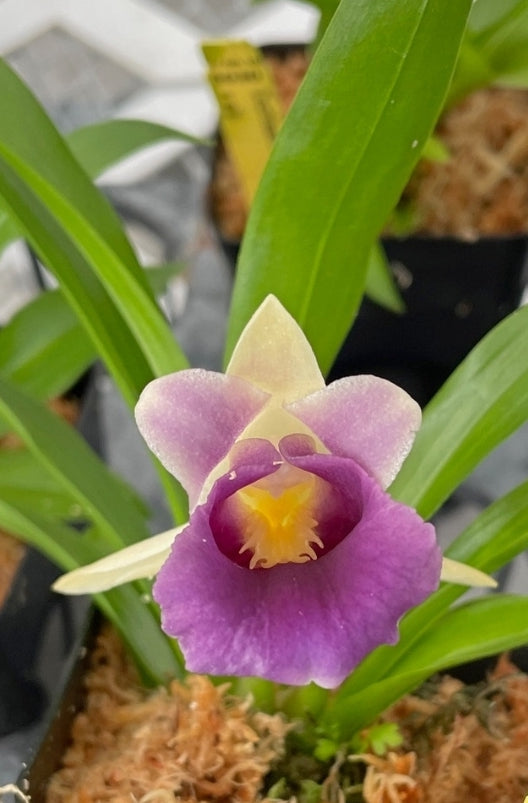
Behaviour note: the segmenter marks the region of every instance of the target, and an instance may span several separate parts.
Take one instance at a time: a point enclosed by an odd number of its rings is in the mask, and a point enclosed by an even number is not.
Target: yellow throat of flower
[[[284,464],[276,473],[238,491],[236,495],[241,517],[243,543],[239,553],[252,552],[249,568],[269,568],[280,563],[302,563],[318,558],[313,546],[323,547],[323,543],[313,529],[319,524],[313,514],[317,495],[317,484],[323,482],[313,475]]]

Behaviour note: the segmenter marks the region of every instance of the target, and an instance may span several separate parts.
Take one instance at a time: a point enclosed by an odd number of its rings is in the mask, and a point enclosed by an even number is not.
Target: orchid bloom
[[[312,350],[297,324],[274,296],[268,296],[243,330],[225,375],[195,368],[157,379],[146,387],[135,410],[138,426],[149,447],[189,493],[191,513],[189,523],[62,577],[55,587],[66,594],[100,591],[125,581],[158,573],[152,593],[161,608],[163,630],[178,639],[190,671],[224,675],[255,675],[296,686],[313,681],[326,688],[336,687],[367,654],[380,644],[397,642],[399,618],[437,589],[443,563],[432,525],[424,522],[414,510],[393,500],[385,491],[407,456],[421,419],[421,409],[404,391],[388,381],[371,376],[348,377],[326,387]],[[451,561],[444,564],[442,578],[469,584],[487,584],[486,575]]]

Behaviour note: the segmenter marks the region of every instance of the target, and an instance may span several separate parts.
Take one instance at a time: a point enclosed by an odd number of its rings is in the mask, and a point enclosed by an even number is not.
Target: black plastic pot
[[[4,736],[30,724],[42,715],[48,700],[44,681],[39,671],[40,656],[44,641],[49,637],[49,629],[52,619],[54,630],[56,617],[66,646],[71,636],[71,614],[67,600],[51,596],[50,587],[60,571],[35,550],[29,549],[15,577],[8,596],[0,612],[0,736]]]
[[[60,768],[61,760],[69,743],[72,724],[75,716],[83,708],[84,692],[83,680],[89,664],[90,652],[100,625],[100,615],[83,600],[84,614],[73,635],[66,659],[59,674],[55,680],[54,693],[34,742],[28,751],[17,784],[20,789],[29,789],[32,803],[45,803],[47,784],[52,774]]]
[[[61,570],[36,550],[29,548],[18,569],[8,594],[0,610],[0,738],[42,719],[52,703],[63,668],[76,641],[80,624],[85,618],[88,607],[85,600],[59,596],[51,591],[51,585]],[[91,371],[71,392],[81,399],[81,413],[78,428],[93,448],[100,451],[100,441],[95,382]]]
[[[406,239],[383,239],[383,245],[392,271],[406,306],[406,312],[400,315],[387,310],[366,298],[362,301],[358,315],[329,373],[328,381],[355,374],[370,373],[389,379],[402,387],[423,406],[427,403],[457,366],[490,329],[519,306],[525,281],[528,251],[528,235],[499,238],[483,238],[473,243],[450,238],[411,237]],[[240,244],[220,238],[221,246],[234,271]]]
[[[383,239],[383,246],[406,307],[406,312],[400,315],[387,310],[366,298],[362,301],[358,315],[329,373],[328,381],[354,374],[370,373],[389,379],[402,387],[422,405],[426,404],[462,360],[490,329],[519,306],[525,281],[528,251],[528,235],[499,238],[483,238],[473,243],[450,238],[411,237],[406,239]],[[234,269],[240,244],[220,239],[221,247]]]
[[[528,246],[528,236],[505,238],[484,238],[472,243],[448,238],[437,239],[429,238],[385,239],[383,245],[406,306],[406,312],[399,316],[366,299],[362,302],[358,316],[337,357],[329,376],[330,380],[356,373],[372,373],[390,379],[404,388],[423,405],[429,400],[461,361],[488,331],[520,304]]]
[[[486,674],[492,670],[496,663],[498,656],[483,658],[465,664],[454,667],[446,672],[469,685],[478,683],[485,678]],[[528,645],[513,649],[509,653],[510,657],[513,663],[524,673],[528,673]]]

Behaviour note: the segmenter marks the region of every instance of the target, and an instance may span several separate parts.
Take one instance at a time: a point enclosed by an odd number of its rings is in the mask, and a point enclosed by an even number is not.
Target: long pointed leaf
[[[474,36],[473,43],[482,56],[491,66],[500,81],[526,87],[528,79],[528,0],[518,0],[513,6],[506,11],[491,25]]]
[[[385,255],[381,246],[377,242],[370,253],[366,277],[365,290],[366,295],[373,301],[385,308],[399,314],[405,313],[405,304],[396,285]]]
[[[44,292],[19,311],[0,332],[0,374],[15,382],[36,398],[45,399],[58,395],[68,389],[95,360],[96,354],[93,346],[59,290]]]
[[[3,113],[0,117],[0,194],[43,262],[54,271],[70,304],[112,373],[128,404],[133,407],[142,388],[156,375],[170,372],[186,366],[187,361],[177,346],[171,331],[155,302],[144,275],[128,243],[115,213],[75,160],[71,152],[31,93],[5,64],[0,63],[0,89],[3,99]],[[181,520],[186,516],[186,498],[173,479],[157,465],[176,519]],[[38,139],[32,136],[34,129],[39,131]]]
[[[528,342],[527,325],[528,309],[524,308],[509,316],[482,340],[453,374],[425,411],[423,423],[411,452],[390,490],[393,496],[417,508],[424,517],[429,517],[480,461],[488,453],[528,418],[528,370],[525,359]],[[526,486],[521,486],[485,511],[474,524],[453,543],[447,554],[454,559],[468,562],[485,571],[494,571],[527,546],[525,535],[528,527],[525,500]],[[421,606],[406,617],[401,625],[402,641],[393,649],[382,647],[368,657],[345,684],[343,694],[363,687],[375,679],[388,673],[404,652],[411,648],[419,634],[432,625],[439,613],[460,595],[461,588],[445,586]]]
[[[9,176],[8,167],[14,168],[15,175],[21,178],[36,203],[41,203],[67,236],[70,242],[104,284],[118,312],[122,317],[143,353],[146,362],[154,375],[166,373],[187,365],[186,360],[177,348],[171,332],[153,298],[141,268],[139,268],[140,281],[136,272],[130,270],[130,263],[122,261],[105,239],[101,231],[94,228],[87,218],[53,187],[43,182],[38,174],[5,148],[0,141],[0,155],[4,162],[2,174],[7,180]],[[45,262],[59,279],[65,293],[79,311],[79,295],[71,296],[71,285],[78,282],[78,277],[72,278],[72,269],[62,262],[49,262]],[[4,197],[11,205],[11,209],[23,225],[27,225],[20,215],[24,208],[9,191],[6,182],[0,188],[5,192]],[[45,255],[41,242],[35,241],[34,246]],[[34,235],[34,230],[27,230],[28,239]]]
[[[528,639],[528,598],[509,595],[491,595],[471,602],[450,611],[436,623],[436,627],[416,643],[406,662],[400,663],[397,673],[372,684],[349,696],[344,700],[340,698],[328,709],[322,720],[339,729],[341,738],[347,738],[373,721],[375,717],[401,696],[415,688],[428,677],[438,671],[525,644]],[[441,629],[442,640],[435,638],[435,632]],[[508,628],[503,626],[508,621]]]
[[[102,462],[91,450],[80,435],[58,417],[23,393],[4,378],[0,377],[0,414],[20,437],[35,456],[66,490],[77,498],[104,535],[107,552],[149,536],[143,516],[134,502],[132,493],[118,478],[114,477]]]
[[[254,201],[240,255],[228,336],[228,355],[248,317],[269,292],[274,292],[305,330],[323,371],[328,370],[352,320],[363,290],[369,251],[403,188],[438,115],[449,82],[471,2],[462,0],[380,0],[373,8],[372,0],[358,0],[340,3],[278,137]],[[409,98],[419,98],[421,102],[409,103]]]
[[[0,374],[8,378],[35,398],[44,400],[56,397],[68,391],[96,359],[97,355],[92,343],[68,304],[60,290],[50,290],[39,295],[20,310],[0,332]],[[168,281],[180,272],[185,266],[180,263],[170,263],[150,268],[146,271],[149,284],[157,295],[164,292]],[[0,420],[0,435],[5,431],[5,427]]]
[[[35,197],[14,172],[0,159],[0,192],[9,199],[34,248],[47,265],[53,265],[57,275],[65,274],[66,292],[72,307],[94,343],[97,350],[114,376],[126,400],[131,406],[137,398],[140,386],[144,386],[152,376],[144,356],[127,329],[104,288],[93,274],[83,255],[56,223],[45,204]]]
[[[0,498],[4,499],[8,497],[23,500],[27,508],[37,511],[48,517],[64,522],[73,523],[77,526],[84,526],[88,521],[88,515],[76,499],[62,487],[47,472],[42,470],[42,466],[28,450],[19,448],[13,449],[0,449]]]
[[[96,548],[93,543],[65,523],[60,521],[53,515],[46,515],[37,507],[27,503],[21,495],[3,488],[0,498],[0,520],[2,524],[2,528],[35,547],[42,552],[51,560],[66,571],[94,560],[101,556],[101,550]]]
[[[166,126],[141,120],[117,119],[89,125],[76,130],[67,135],[66,139],[74,155],[90,176],[94,178],[98,176],[106,169],[112,166],[126,157],[148,146],[173,139],[189,142],[195,144],[204,144],[205,141]]]
[[[417,509],[424,518],[429,518],[448,496],[490,451],[528,419],[528,367],[526,363],[526,354],[528,350],[528,308],[522,308],[497,325],[472,351],[460,365],[426,408],[421,429],[418,433],[412,450],[390,490],[394,497]]]
[[[177,646],[171,643],[161,631],[157,615],[133,586],[128,585],[94,597],[96,603],[120,632],[133,655],[146,683],[153,685],[159,685],[183,674],[182,665]],[[17,505],[16,500],[2,497],[0,501],[0,518],[9,530],[20,535],[28,542],[33,544],[64,569],[68,570],[97,558],[101,554],[88,539],[34,511],[29,511],[23,502]]]
[[[0,256],[5,248],[12,242],[21,237],[19,230],[10,216],[0,205]]]
[[[115,213],[76,161],[68,147],[31,93],[5,63],[0,63],[0,87],[3,99],[3,113],[0,119],[0,158],[3,169],[0,178],[0,190],[12,213],[24,227],[46,263],[56,274],[74,308],[93,336],[95,328],[83,309],[86,298],[94,294],[98,281],[102,281],[112,298],[113,315],[106,304],[105,324],[118,334],[120,328],[137,340],[137,349],[143,353],[143,360],[154,374],[165,373],[181,368],[186,362],[150,293],[146,280]],[[35,226],[35,213],[42,218],[42,207],[62,235],[62,241],[68,240],[68,251],[78,255],[74,267],[55,253],[59,237],[53,230],[51,235]],[[84,275],[93,271],[92,288]],[[97,318],[97,305],[92,303],[90,313]],[[32,132],[37,130],[40,135],[36,139]]]

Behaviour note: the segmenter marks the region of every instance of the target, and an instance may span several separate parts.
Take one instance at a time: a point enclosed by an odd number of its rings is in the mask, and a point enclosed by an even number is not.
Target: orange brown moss
[[[204,676],[191,676],[185,685],[173,682],[168,690],[148,692],[140,687],[136,673],[114,633],[108,629],[101,633],[86,680],[86,708],[74,721],[71,745],[63,760],[63,766],[50,780],[46,803],[124,803],[132,800],[142,803],[206,802],[235,803],[272,802],[260,796],[263,780],[273,764],[283,756],[287,726],[279,716],[251,713],[248,702],[229,698],[227,685],[216,687]],[[382,757],[371,754],[356,756],[366,767],[362,798],[350,785],[349,762],[340,754],[321,786],[321,803],[342,803],[363,799],[366,803],[494,803],[520,803],[528,788],[528,678],[503,657],[489,680],[472,688],[448,676],[427,685],[424,692],[404,697],[385,714],[382,720],[397,722],[403,736],[402,746]]]
[[[450,157],[444,162],[421,160],[402,196],[403,207],[409,206],[414,220],[413,233],[436,236],[452,236],[472,241],[480,236],[508,235],[528,232],[528,90],[489,88],[473,93],[444,115],[438,125],[435,133],[447,148]],[[224,240],[239,242],[244,232],[248,214],[235,170],[221,142],[217,150],[213,179],[210,189],[210,205],[213,218]],[[309,64],[307,53],[295,51],[286,57],[265,56],[276,82],[285,112],[289,109]]]
[[[367,769],[363,795],[367,803],[459,803],[463,801],[483,803],[517,803],[523,800],[528,788],[528,676],[518,671],[504,656],[488,681],[471,691],[459,681],[446,677],[439,682],[433,696],[427,699],[413,695],[407,696],[386,713],[384,720],[398,722],[404,736],[402,748],[382,759],[373,755],[363,756]]]
[[[419,233],[438,235],[451,235],[471,240],[483,235],[516,234],[528,231],[528,91],[493,88],[475,92],[443,116],[435,132],[450,152],[446,162],[421,161],[404,194],[404,199],[416,212]]]
[[[50,780],[46,803],[91,803],[137,801],[141,803],[164,803],[168,801],[230,801],[234,803],[249,803],[255,799],[272,762],[281,753],[287,727],[280,717],[250,712],[248,702],[228,697],[228,685],[214,686],[206,677],[192,676],[184,685],[173,681],[168,690],[162,689],[150,693],[141,688],[137,678],[116,637],[107,630],[100,637],[86,681],[86,709],[74,720],[72,743],[63,760],[63,766]]]

